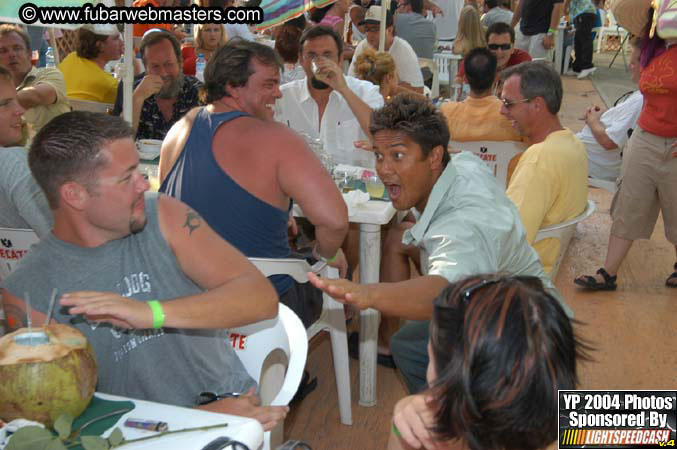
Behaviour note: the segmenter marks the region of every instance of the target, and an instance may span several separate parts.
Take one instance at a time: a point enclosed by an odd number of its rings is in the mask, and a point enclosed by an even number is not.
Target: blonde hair
[[[357,56],[355,63],[355,71],[357,78],[368,81],[380,86],[386,76],[396,73],[396,65],[391,55],[385,52],[377,52],[372,48],[367,46],[362,53]]]
[[[219,25],[221,29],[221,38],[217,46],[217,48],[222,46],[226,43],[227,39],[227,34],[225,28],[222,24],[196,24],[194,27],[194,33],[195,45],[196,49],[204,49],[204,43],[202,39],[202,31],[205,26],[210,25]]]
[[[471,50],[478,47],[486,47],[485,32],[481,24],[478,9],[471,5],[467,5],[462,8],[459,20],[456,41],[460,41],[461,45],[460,53],[464,56]]]

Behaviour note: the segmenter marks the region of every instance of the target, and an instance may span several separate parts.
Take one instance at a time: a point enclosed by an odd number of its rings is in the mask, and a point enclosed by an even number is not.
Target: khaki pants
[[[649,133],[637,126],[624,152],[619,187],[612,202],[611,211],[613,222],[611,229],[611,234],[628,240],[647,239],[651,236],[660,210],[663,215],[666,238],[672,243],[677,245],[677,158],[673,157],[671,145],[677,138],[666,138]]]

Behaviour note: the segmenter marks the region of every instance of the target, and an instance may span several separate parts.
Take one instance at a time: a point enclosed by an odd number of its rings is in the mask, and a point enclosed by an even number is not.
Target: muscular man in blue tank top
[[[280,68],[278,58],[270,47],[252,42],[227,43],[212,56],[205,72],[206,107],[192,110],[170,130],[163,145],[160,163],[161,191],[180,199],[195,209],[216,232],[247,256],[281,258],[290,257],[287,229],[291,199],[299,204],[308,220],[315,226],[319,255],[327,259],[336,258],[331,264],[345,274],[347,263],[340,248],[348,229],[346,206],[332,179],[301,137],[282,124],[273,121],[273,105],[281,95],[279,88]],[[283,303],[289,304],[301,317],[305,315],[288,302],[290,295],[306,298],[304,290],[315,289],[307,285],[296,285],[290,277],[270,277]]]

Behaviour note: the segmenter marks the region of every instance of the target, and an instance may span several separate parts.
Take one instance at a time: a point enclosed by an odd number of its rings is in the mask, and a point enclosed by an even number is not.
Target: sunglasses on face
[[[500,100],[506,108],[510,109],[514,106],[519,103],[529,102],[532,98],[527,98],[519,100],[513,100],[513,101],[503,98],[500,99]]]
[[[506,44],[488,44],[488,48],[495,51],[500,50],[498,49],[505,51],[509,50],[512,48],[512,44],[508,43]]]

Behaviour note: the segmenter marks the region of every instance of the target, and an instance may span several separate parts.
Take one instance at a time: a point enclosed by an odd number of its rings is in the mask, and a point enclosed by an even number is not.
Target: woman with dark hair
[[[677,158],[673,155],[677,148],[677,77],[677,39],[660,39],[661,28],[657,29],[655,34],[651,33],[654,14],[650,0],[617,0],[612,10],[619,24],[633,33],[643,37],[640,59],[640,77],[639,86],[644,98],[642,110],[635,129],[627,145],[622,162],[619,186],[612,203],[611,212],[613,220],[604,266],[598,269],[595,275],[582,275],[574,280],[575,284],[591,290],[616,290],[617,271],[635,239],[650,239],[659,213],[663,215],[666,239],[673,244],[677,256]],[[677,288],[677,261],[665,282],[666,287]]]
[[[416,448],[437,449],[516,449],[524,450],[545,448],[558,437],[558,389],[575,389],[577,383],[576,358],[585,358],[585,345],[576,338],[572,325],[558,301],[546,292],[539,278],[520,276],[502,277],[494,275],[477,275],[451,284],[435,299],[428,349],[430,359],[427,375],[429,388],[423,393],[403,398],[395,406],[393,430],[389,443],[389,450]]]

